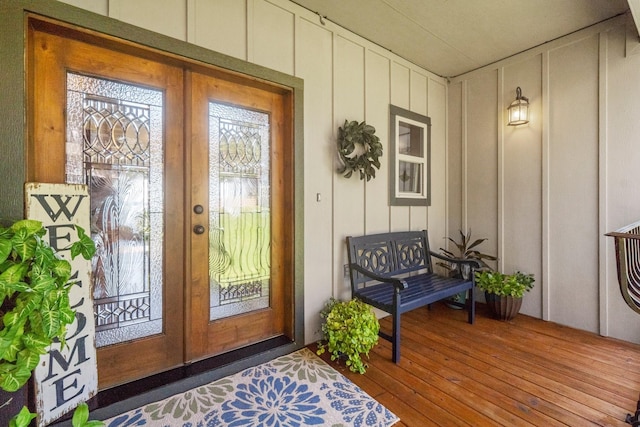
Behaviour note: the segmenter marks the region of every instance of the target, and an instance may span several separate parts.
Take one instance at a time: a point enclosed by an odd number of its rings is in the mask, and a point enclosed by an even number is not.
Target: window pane
[[[423,128],[418,126],[400,121],[398,129],[399,130],[398,141],[398,150],[399,154],[404,154],[419,157],[423,157],[424,149]]]
[[[398,176],[399,192],[402,193],[422,194],[422,164],[414,163],[403,161],[399,161],[399,172]]]

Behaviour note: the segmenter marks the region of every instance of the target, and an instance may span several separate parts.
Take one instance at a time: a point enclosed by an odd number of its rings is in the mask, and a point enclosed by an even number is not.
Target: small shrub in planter
[[[362,353],[368,357],[369,352],[378,342],[379,323],[371,307],[358,299],[344,302],[331,298],[319,315],[323,320],[322,328],[323,340],[318,343],[318,355],[323,354],[327,349],[331,354],[331,360],[345,359],[345,363],[351,371],[363,374],[366,370],[366,365],[362,359]]]
[[[459,242],[451,237],[446,238],[454,244],[456,249],[455,251],[450,251],[444,248],[440,248],[441,253],[451,258],[475,260],[480,264],[480,270],[492,270],[484,260],[493,261],[497,260],[496,256],[490,255],[479,251],[477,247],[489,239],[483,238],[471,240],[471,229],[466,234],[461,230],[459,230],[460,238]],[[461,271],[460,267],[468,267],[468,265],[464,265],[439,262],[438,265],[448,270],[450,277],[464,278],[469,279],[469,271]]]
[[[517,271],[513,274],[509,275],[493,271],[483,271],[481,272],[476,272],[476,284],[480,289],[484,290],[487,303],[494,316],[502,320],[511,320],[519,312],[524,294],[532,289],[535,280],[533,275],[524,273]]]
[[[478,248],[488,238],[483,238],[472,240],[470,228],[466,234],[461,230],[459,230],[460,237],[460,241],[456,241],[453,237],[446,238],[456,247],[450,251],[440,247],[441,253],[450,258],[453,258],[478,261],[480,268],[475,271],[491,270],[489,265],[484,261],[495,261],[498,257],[481,252]],[[437,264],[447,270],[449,277],[470,279],[471,269],[468,264],[463,264],[444,262],[438,262]],[[456,309],[462,309],[466,301],[467,292],[465,291],[451,298],[448,307]]]

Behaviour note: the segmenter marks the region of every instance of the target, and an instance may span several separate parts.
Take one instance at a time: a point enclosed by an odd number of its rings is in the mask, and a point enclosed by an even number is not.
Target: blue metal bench
[[[391,315],[393,320],[392,336],[381,331],[378,335],[392,343],[392,360],[397,364],[400,359],[400,327],[402,314],[419,307],[426,306],[438,301],[449,298],[461,292],[470,291],[467,303],[452,303],[468,309],[468,322],[473,324],[475,315],[474,268],[480,267],[476,261],[467,259],[453,259],[429,250],[428,235],[427,230],[417,231],[384,233],[357,237],[347,236],[350,278],[353,298],[357,298]],[[450,263],[468,264],[471,268],[470,279],[446,277],[433,272],[432,256]]]

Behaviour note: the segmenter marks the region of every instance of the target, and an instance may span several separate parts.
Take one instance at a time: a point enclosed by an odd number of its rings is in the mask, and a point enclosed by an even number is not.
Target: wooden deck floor
[[[501,322],[490,318],[484,307],[480,303],[475,325],[466,324],[466,312],[451,309],[443,305],[434,305],[431,311],[419,309],[402,316],[402,356],[399,365],[391,363],[391,344],[381,339],[370,355],[368,372],[363,375],[351,373],[343,365],[331,364],[402,419],[396,426],[605,426],[630,426],[624,422],[627,413],[635,412],[640,390],[640,346],[557,325],[519,314],[512,322]],[[390,318],[381,319],[382,329],[390,329]]]

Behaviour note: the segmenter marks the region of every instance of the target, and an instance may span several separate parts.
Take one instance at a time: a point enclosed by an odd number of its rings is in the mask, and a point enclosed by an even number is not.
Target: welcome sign
[[[76,312],[75,321],[67,327],[66,345],[63,349],[59,343],[52,344],[46,355],[41,356],[40,363],[35,372],[36,398],[36,408],[38,415],[38,426],[44,426],[75,409],[78,404],[94,396],[98,389],[97,372],[97,361],[95,343],[95,324],[90,280],[91,262],[79,256],[72,260],[69,247],[77,240],[76,225],[81,226],[89,235],[90,229],[90,202],[87,185],[27,183],[25,186],[26,218],[41,221],[48,231],[45,237],[52,248],[63,258],[70,262],[72,267],[72,280],[77,282],[70,292],[70,305]]]

